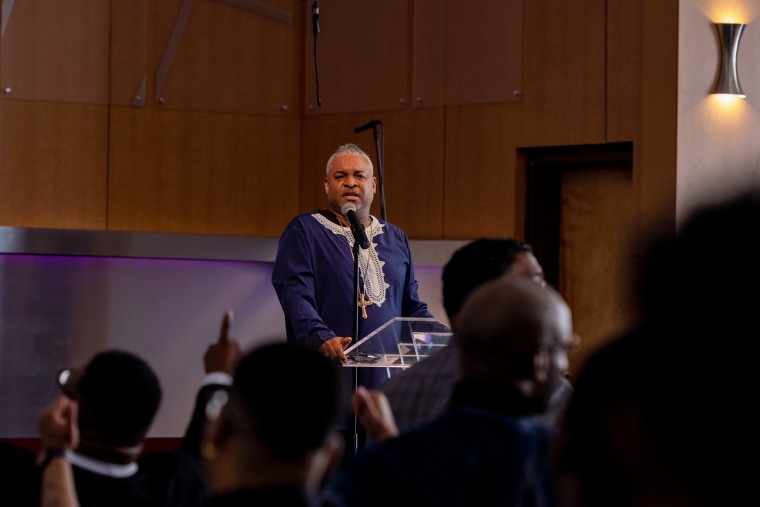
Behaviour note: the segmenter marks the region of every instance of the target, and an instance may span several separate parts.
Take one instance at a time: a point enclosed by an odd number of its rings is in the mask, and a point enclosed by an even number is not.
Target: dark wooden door
[[[630,301],[630,276],[633,257],[632,198],[631,168],[632,150],[630,143],[608,145],[528,150],[527,157],[526,241],[532,245],[547,274],[547,281],[563,295],[573,312],[574,331],[580,339],[580,346],[570,353],[570,380],[589,354],[600,345],[622,332],[630,325],[633,313]]]

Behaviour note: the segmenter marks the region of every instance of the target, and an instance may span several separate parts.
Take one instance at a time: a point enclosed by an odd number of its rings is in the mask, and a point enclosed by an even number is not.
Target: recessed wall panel
[[[167,0],[158,3],[156,35],[157,46],[154,101],[164,108],[194,111],[223,112],[255,114],[289,114],[291,109],[292,55],[292,16],[295,3],[291,0]]]
[[[407,104],[408,4],[405,0],[385,0],[378,2],[363,0],[331,0],[320,4],[320,30],[316,37],[316,66],[315,70],[313,23],[307,23],[306,45],[304,71],[306,98],[306,114],[357,112],[405,108]],[[317,101],[317,82],[321,104]]]
[[[99,0],[7,0],[3,2],[2,17],[2,97],[13,99],[100,104],[109,103],[109,58],[110,2]]]
[[[414,103],[416,107],[497,103],[520,100],[522,92],[522,0],[475,0],[468,2],[452,0],[439,1],[429,0],[417,0],[415,4],[413,65]]]

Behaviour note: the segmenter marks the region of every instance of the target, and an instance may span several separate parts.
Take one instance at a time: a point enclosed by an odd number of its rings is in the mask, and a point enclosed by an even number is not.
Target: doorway
[[[526,220],[525,237],[545,271],[547,281],[563,295],[573,314],[574,333],[580,338],[579,345],[569,354],[570,364],[569,375],[572,382],[587,356],[605,342],[625,331],[630,324],[633,314],[630,303],[629,276],[633,254],[632,201],[632,169],[633,143],[615,143],[600,145],[524,149],[526,164]]]

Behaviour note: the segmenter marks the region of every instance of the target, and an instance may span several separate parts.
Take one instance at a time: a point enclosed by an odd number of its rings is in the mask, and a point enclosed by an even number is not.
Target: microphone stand
[[[352,248],[353,252],[354,266],[353,271],[354,275],[353,318],[353,325],[352,344],[357,343],[359,338],[359,312],[360,272],[360,244],[357,238],[354,238],[354,243]],[[358,450],[358,417],[354,413],[354,455]],[[354,393],[358,386],[358,366],[352,367],[352,380]]]
[[[352,338],[354,344],[358,342],[359,334],[359,292],[360,285],[359,280],[360,276],[359,269],[359,260],[360,246],[359,241],[355,238],[353,247],[354,269],[353,268],[354,276],[354,295],[353,299],[354,303],[353,314],[353,331]]]
[[[385,203],[383,159],[382,152],[379,140],[379,131],[378,126],[383,124],[380,120],[373,120],[354,129],[357,134],[371,127],[373,130],[373,136],[376,152],[378,181],[380,188],[380,214],[382,219],[386,221],[386,210]],[[353,342],[357,344],[359,337],[359,260],[360,245],[355,233],[354,244],[353,248],[354,256],[354,314]],[[358,452],[359,443],[358,418],[354,413],[354,455]],[[358,366],[354,366],[353,373],[354,393],[358,387]]]
[[[379,140],[378,131],[378,126],[383,124],[380,120],[373,120],[365,124],[355,128],[354,131],[357,134],[371,128],[373,129],[373,137],[375,144],[377,163],[377,168],[378,180],[380,188],[380,212],[382,220],[386,220],[385,196],[383,179],[384,177],[383,156]],[[384,136],[383,138],[383,146],[384,144]]]
[[[386,221],[385,191],[384,193],[384,169],[382,152],[380,146],[378,134],[378,125],[372,125],[373,131],[373,137],[375,144],[376,155],[378,168],[378,182],[380,189],[380,214],[382,219]]]

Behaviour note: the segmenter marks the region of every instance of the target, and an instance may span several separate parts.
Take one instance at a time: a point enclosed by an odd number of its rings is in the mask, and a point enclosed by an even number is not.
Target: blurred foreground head
[[[742,495],[751,493],[743,487],[753,482],[753,475],[743,463],[745,456],[754,456],[760,450],[754,404],[760,384],[754,351],[760,332],[760,322],[757,317],[760,306],[760,193],[753,191],[723,201],[703,206],[690,215],[673,240],[664,242],[652,252],[649,270],[642,283],[642,299],[650,347],[652,368],[646,370],[648,390],[643,405],[644,423],[668,472],[700,505],[740,504]]]
[[[750,192],[696,209],[682,225],[675,237],[656,242],[647,260],[638,292],[643,311],[642,321],[625,336],[607,345],[589,358],[579,376],[567,418],[571,443],[565,456],[580,477],[588,505],[646,505],[645,499],[662,504],[706,507],[741,504],[753,496],[755,468],[745,464],[746,459],[760,451],[760,441],[754,400],[760,387],[754,351],[760,331],[758,323],[760,260],[760,193]]]
[[[461,344],[462,378],[466,380],[475,380],[514,385],[542,410],[567,368],[567,349],[572,345],[572,326],[570,310],[562,298],[554,289],[540,285],[527,278],[511,274],[506,275],[485,283],[474,290],[464,303],[461,312],[459,335]]]
[[[97,354],[83,367],[72,370],[64,370],[66,375],[60,375],[58,380],[64,393],[79,403],[78,424],[80,428],[82,449],[87,449],[89,444],[96,444],[105,450],[109,448],[141,446],[159,407],[162,393],[158,378],[152,369],[144,360],[129,352],[118,350],[107,350]]]
[[[713,330],[725,330],[730,327],[739,330],[754,324],[754,316],[760,300],[757,290],[760,285],[760,242],[757,237],[760,230],[760,192],[750,192],[696,209],[683,224],[675,239],[659,242],[651,252],[646,272],[642,280],[640,293],[643,309],[648,318],[669,322],[680,320],[694,330],[708,326]]]
[[[230,414],[238,425],[254,438],[268,446],[273,455],[286,459],[297,459],[321,446],[327,436],[335,427],[339,412],[341,383],[336,365],[317,350],[286,343],[278,343],[261,346],[243,357],[236,369],[229,402]]]
[[[214,452],[204,452],[214,493],[264,486],[285,486],[317,488],[335,465],[342,452],[342,441],[334,431],[342,407],[341,380],[337,365],[315,349],[284,341],[261,346],[244,355],[236,367],[230,391],[218,391],[211,399],[207,408],[209,419],[204,447]],[[221,402],[216,394],[222,394]]]
[[[532,279],[541,285],[545,284],[542,268],[534,256],[530,246],[513,238],[478,238],[456,250],[444,267],[442,274],[442,283],[443,305],[454,330],[456,330],[456,319],[463,303],[472,290],[484,282],[494,279],[508,272]]]

